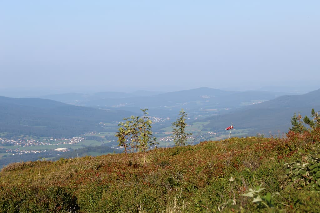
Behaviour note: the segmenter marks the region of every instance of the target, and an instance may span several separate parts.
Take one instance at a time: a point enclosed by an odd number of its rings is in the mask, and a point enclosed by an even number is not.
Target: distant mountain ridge
[[[161,94],[161,92],[145,91],[138,91],[130,93],[120,92],[100,92],[88,94],[78,93],[66,93],[49,95],[38,97],[41,98],[48,99],[57,101],[70,104],[78,104],[82,105],[87,102],[99,100],[112,99],[134,98],[137,97],[146,97]]]
[[[249,105],[255,102],[260,102],[273,99],[283,94],[282,93],[259,91],[248,91],[244,92],[228,91],[204,87],[195,89],[155,94],[145,92],[139,94],[150,94],[147,96],[135,96],[131,93],[103,93],[93,94],[88,97],[82,94],[64,94],[52,96],[47,96],[47,98],[51,98],[62,101],[66,103],[71,103],[76,105],[110,109],[115,108],[120,109],[137,111],[142,108],[149,108],[151,114],[158,116],[170,116],[179,112],[182,107],[191,114],[200,114],[204,111],[213,109],[220,110],[224,110],[224,108],[237,108],[242,106]]]
[[[265,131],[266,127],[260,124],[262,122],[275,127],[272,115],[279,114],[277,118],[285,118],[286,122],[290,122],[290,118],[297,109],[280,111],[286,108],[284,105],[293,97],[300,99],[302,103],[316,101],[314,97],[318,95],[317,91],[304,96],[285,96],[279,97],[281,93],[258,91],[247,91],[243,92],[227,91],[203,87],[195,89],[167,93],[153,94],[146,92],[141,92],[140,94],[149,94],[149,96],[142,96],[131,97],[132,94],[109,92],[111,93],[98,93],[87,98],[85,94],[73,93],[57,95],[55,98],[69,102],[69,101],[84,98],[76,106],[52,100],[36,98],[12,98],[0,97],[0,132],[6,132],[13,135],[23,134],[30,135],[56,137],[69,137],[81,134],[90,131],[99,131],[103,130],[99,122],[105,122],[106,123],[120,121],[124,118],[134,114],[140,113],[140,108],[149,108],[150,116],[170,117],[174,119],[182,107],[187,111],[190,118],[194,119],[217,114],[219,115],[203,120],[210,123],[205,127],[209,130],[223,128],[233,122],[237,128],[251,129]],[[289,125],[287,123],[279,129],[284,129]],[[288,107],[297,105],[290,102]],[[306,109],[311,110],[310,106],[306,105]],[[263,114],[269,115],[265,118]],[[277,106],[282,106],[279,110]]]
[[[204,120],[210,123],[206,125],[206,128],[212,130],[212,129],[221,130],[233,123],[235,128],[242,129],[250,129],[250,134],[262,133],[268,135],[269,133],[274,134],[287,132],[291,124],[291,119],[294,113],[300,113],[304,116],[310,116],[311,109],[313,108],[317,111],[320,111],[320,89],[301,95],[286,95],[258,104],[242,108],[223,115],[213,116]]]
[[[132,115],[134,113],[118,110],[101,110],[94,108],[85,107],[70,105],[55,101],[35,98],[14,98],[0,97],[0,132],[10,135],[27,135],[53,137],[71,137],[79,135],[89,131],[97,131],[101,130],[100,122],[111,122],[120,121],[124,117]]]

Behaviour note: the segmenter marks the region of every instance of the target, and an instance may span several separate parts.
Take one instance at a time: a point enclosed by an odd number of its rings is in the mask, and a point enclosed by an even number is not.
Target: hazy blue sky
[[[251,0],[218,1],[210,0],[197,1],[193,0],[112,0],[56,0],[52,1],[36,0],[2,0],[0,4],[0,70],[1,78],[0,91],[13,88],[38,88],[58,91],[117,91],[143,89],[164,91],[202,87],[251,89],[269,86],[290,85],[294,87],[318,86],[320,79],[320,0],[267,0],[263,1]]]

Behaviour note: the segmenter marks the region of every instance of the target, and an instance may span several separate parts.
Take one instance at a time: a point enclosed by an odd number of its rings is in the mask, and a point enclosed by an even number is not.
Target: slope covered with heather
[[[300,134],[289,132],[285,139],[273,138],[250,137],[244,138],[233,138],[221,141],[207,141],[194,146],[167,148],[160,148],[145,153],[121,154],[114,154],[95,157],[87,157],[68,159],[61,159],[55,162],[43,161],[29,162],[12,164],[2,169],[0,176],[0,206],[1,212],[169,212],[188,212],[247,211],[264,211],[275,210],[320,212],[320,184],[320,164],[319,160],[320,128]]]

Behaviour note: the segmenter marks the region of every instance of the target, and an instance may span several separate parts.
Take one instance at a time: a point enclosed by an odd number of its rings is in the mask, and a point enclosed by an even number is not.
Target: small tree
[[[118,124],[119,128],[118,131],[115,136],[118,138],[118,146],[121,146],[125,148],[124,152],[127,153],[129,148],[130,148],[129,145],[132,145],[128,142],[132,139],[130,138],[131,132],[131,121],[130,121],[126,118],[125,117],[126,122],[121,122]]]
[[[156,138],[152,136],[152,122],[148,116],[147,109],[141,109],[143,113],[143,117],[136,116],[132,116],[128,118],[124,118],[125,122],[121,122],[118,124],[119,128],[118,131],[115,136],[118,138],[118,144],[119,146],[123,146],[126,154],[128,150],[131,150],[131,152],[137,151],[141,151],[145,152],[147,150],[151,147],[157,145]]]
[[[144,152],[151,147],[157,145],[156,138],[151,136],[153,135],[152,131],[152,122],[148,116],[147,116],[148,114],[147,109],[141,109],[143,113],[143,117],[142,117],[138,119],[139,133],[138,139],[139,141],[139,151],[143,151]]]
[[[129,145],[132,152],[137,151],[138,151],[139,143],[139,136],[138,138],[139,132],[139,116],[130,116],[132,117],[128,118],[129,124],[129,130],[130,128],[129,135]]]
[[[291,131],[299,133],[301,133],[311,130],[306,127],[308,125],[311,129],[312,130],[316,130],[314,129],[320,128],[320,114],[313,109],[311,110],[311,114],[312,118],[311,119],[307,116],[305,116],[302,120],[302,116],[300,114],[298,115],[294,114],[294,115],[291,120],[292,127],[290,129]]]
[[[297,133],[301,133],[307,130],[303,123],[302,116],[300,114],[296,115],[296,113],[295,113],[291,120],[292,128],[291,126],[290,131],[297,132]]]
[[[187,133],[185,130],[186,126],[187,126],[186,122],[187,114],[182,108],[176,121],[172,123],[173,131],[173,136],[174,142],[176,146],[182,146],[186,145],[187,137],[193,134],[191,133]]]
[[[311,115],[313,119],[308,118],[310,117],[305,116],[303,120],[305,124],[306,124],[312,128],[313,130],[320,127],[320,116],[318,112],[314,112],[316,111],[313,109],[311,111]]]

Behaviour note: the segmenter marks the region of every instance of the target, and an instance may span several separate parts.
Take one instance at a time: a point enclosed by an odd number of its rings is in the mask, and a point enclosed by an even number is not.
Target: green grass
[[[189,125],[186,127],[186,131],[193,132],[197,131],[195,132],[197,132],[202,130],[205,125],[209,123],[210,122],[196,122],[191,125]],[[172,126],[169,126],[164,128],[163,127],[162,131],[167,132],[172,132]]]
[[[205,125],[206,125],[210,122],[196,122],[194,123],[190,126],[188,126],[187,130],[192,131],[201,131]]]

